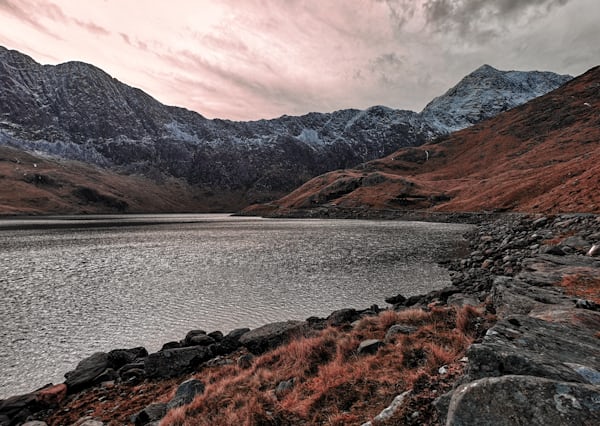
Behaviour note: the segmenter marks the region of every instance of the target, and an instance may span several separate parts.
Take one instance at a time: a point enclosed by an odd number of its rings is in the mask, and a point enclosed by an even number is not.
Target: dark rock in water
[[[162,345],[161,351],[169,349],[181,348],[182,346],[181,342],[173,341],[172,342],[168,342]]]
[[[223,339],[223,333],[220,331],[214,331],[210,333],[208,333],[208,336],[212,338],[216,342],[221,342]]]
[[[197,336],[205,336],[208,334],[203,330],[190,330],[186,335],[182,343],[183,343],[184,346],[191,346],[191,339]]]
[[[340,326],[345,324],[349,324],[357,320],[361,316],[355,309],[347,308],[348,309],[343,309],[335,311],[328,316],[327,320],[327,324],[331,326]]]
[[[357,353],[360,355],[374,354],[378,351],[380,347],[384,346],[384,344],[381,340],[373,339],[369,339],[360,343],[359,348],[358,346]]]
[[[398,294],[398,295],[386,298],[385,301],[386,303],[394,305],[403,303],[406,301],[406,297],[400,294]]]
[[[390,327],[387,331],[385,337],[385,342],[389,342],[393,341],[395,337],[399,334],[409,335],[417,331],[418,327],[414,326],[399,324],[395,324]]]
[[[507,375],[499,378],[487,378],[463,385],[454,391],[449,407],[446,425],[494,425],[499,426],[526,425],[544,426],[555,425],[587,425],[598,424],[600,413],[600,387],[591,385],[558,381],[536,377]]]
[[[209,347],[199,346],[192,346],[192,347],[169,349],[150,354],[144,361],[144,367],[146,372],[146,376],[150,378],[165,378],[174,377],[193,370],[197,366],[203,362],[207,361],[214,355]]]
[[[122,381],[129,384],[139,384],[144,380],[145,376],[145,370],[142,368],[131,368],[124,371],[123,372],[119,371],[119,375]]]
[[[234,351],[241,346],[239,342],[241,336],[250,331],[250,328],[239,328],[231,331],[231,332],[224,336],[220,343],[221,346],[224,353],[230,353]]]
[[[567,364],[576,364],[600,370],[600,340],[591,332],[569,324],[549,322],[523,315],[516,315],[500,321],[487,332],[482,342],[471,346],[466,354],[469,360],[468,369],[468,377],[472,380],[484,377],[499,376],[507,374],[530,375],[561,381],[578,382],[586,382],[585,378]]]
[[[125,349],[117,349],[113,350],[108,353],[108,358],[109,366],[115,370],[119,370],[124,365],[133,363],[138,360],[144,358],[148,356],[147,350],[143,347],[135,347],[137,348]]]
[[[287,321],[268,324],[250,331],[242,335],[239,340],[240,344],[244,346],[254,354],[260,354],[286,343],[294,337],[302,335],[306,328],[306,322],[302,321]]]
[[[111,368],[108,368],[98,376],[95,379],[95,383],[99,383],[110,382],[120,378],[115,370]]]
[[[79,362],[76,369],[65,374],[67,388],[69,393],[73,393],[92,385],[98,383],[97,379],[109,366],[109,358],[107,353],[102,352],[98,352]]]
[[[209,346],[215,343],[215,340],[211,337],[207,335],[203,334],[199,334],[189,338],[189,340],[186,336],[186,346]]]
[[[190,379],[180,384],[174,396],[171,400],[167,405],[167,411],[172,409],[192,402],[196,395],[199,395],[203,393],[205,389],[205,385],[200,381],[196,379]]]
[[[5,426],[3,425],[11,426],[20,424],[26,420],[31,414],[37,411],[41,408],[34,393],[23,395],[13,396],[4,400],[0,400],[0,425]]]
[[[131,422],[136,426],[144,426],[152,422],[157,421],[161,419],[166,415],[167,411],[167,404],[163,403],[156,403],[148,406],[136,414],[131,417]]]

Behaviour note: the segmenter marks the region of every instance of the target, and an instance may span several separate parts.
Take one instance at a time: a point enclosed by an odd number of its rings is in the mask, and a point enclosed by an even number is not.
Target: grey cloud
[[[76,19],[72,19],[72,22],[76,23],[79,26],[89,31],[98,35],[107,35],[112,34],[107,29],[91,22],[87,22]]]
[[[427,25],[434,31],[447,33],[452,32],[468,40],[478,42],[485,42],[501,34],[512,23],[524,19],[529,21],[540,18],[551,12],[554,8],[566,5],[570,0],[497,0],[493,1],[481,0],[428,0],[423,6]]]

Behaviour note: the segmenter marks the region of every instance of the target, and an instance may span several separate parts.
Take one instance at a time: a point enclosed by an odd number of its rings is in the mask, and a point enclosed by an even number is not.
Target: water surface
[[[408,222],[341,220],[271,220],[230,217],[226,215],[139,215],[118,217],[88,217],[0,220],[0,378],[0,397],[30,391],[49,382],[63,382],[63,374],[91,353],[121,347],[145,346],[149,351],[157,351],[164,342],[182,339],[188,330],[196,328],[226,332],[237,327],[255,327],[268,322],[328,315],[333,310],[346,307],[364,308],[374,304],[385,305],[384,298],[396,294],[414,295],[450,284],[448,273],[434,262],[453,253],[467,225]]]

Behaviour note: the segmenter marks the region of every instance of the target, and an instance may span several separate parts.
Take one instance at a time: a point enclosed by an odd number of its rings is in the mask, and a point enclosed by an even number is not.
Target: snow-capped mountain
[[[313,176],[335,169],[344,168],[387,155],[402,147],[419,145],[452,129],[464,127],[560,86],[569,78],[550,73],[505,73],[484,66],[461,81],[458,86],[434,101],[421,113],[377,106],[364,110],[342,110],[331,113],[311,113],[306,115],[248,122],[209,119],[189,110],[163,105],[141,90],[125,85],[94,66],[78,62],[70,62],[54,66],[41,65],[26,55],[0,47],[0,143],[46,155],[78,160],[127,173],[143,174],[156,180],[172,177],[179,178],[210,191],[233,191],[244,194],[248,202],[263,201],[293,189]]]
[[[528,72],[516,71],[500,71],[486,64],[464,77],[457,85],[450,89],[443,95],[432,100],[421,113],[421,117],[439,132],[451,132],[463,129],[486,119],[491,118],[504,111],[511,109],[528,101],[533,98],[541,96],[561,86],[573,77],[568,75],[560,75],[550,72],[532,71]]]

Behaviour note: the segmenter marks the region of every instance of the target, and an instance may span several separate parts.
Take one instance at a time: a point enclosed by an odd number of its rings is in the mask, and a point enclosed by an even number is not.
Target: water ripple
[[[4,379],[0,386],[0,397],[30,391],[51,381],[61,383],[63,373],[75,366],[76,362],[95,351],[142,345],[154,351],[167,341],[181,339],[188,330],[196,328],[226,332],[237,327],[254,327],[273,321],[321,316],[343,307],[365,307],[375,303],[382,304],[385,297],[399,293],[413,295],[449,284],[447,273],[433,263],[434,259],[452,250],[466,227],[461,225],[365,221],[255,220],[202,216],[202,220],[192,221],[188,216],[179,224],[83,229],[0,229],[0,290],[3,300],[0,311],[0,374]]]

